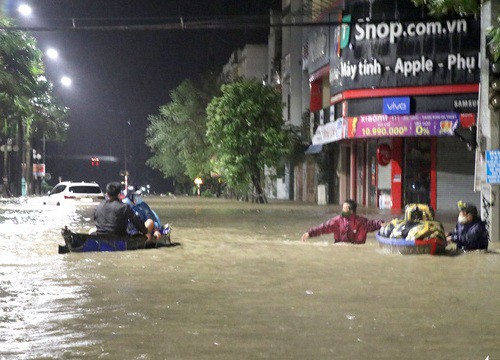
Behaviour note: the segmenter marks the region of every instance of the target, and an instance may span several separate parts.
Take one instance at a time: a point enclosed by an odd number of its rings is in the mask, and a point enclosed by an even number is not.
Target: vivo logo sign
[[[383,98],[383,114],[389,115],[410,114],[410,97],[392,97],[390,98]]]

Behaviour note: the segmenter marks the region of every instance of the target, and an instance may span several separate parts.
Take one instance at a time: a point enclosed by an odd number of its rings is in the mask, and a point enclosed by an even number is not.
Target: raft
[[[446,242],[440,238],[436,238],[409,240],[398,238],[390,238],[384,237],[377,233],[376,238],[381,248],[389,251],[392,253],[397,253],[406,255],[409,254],[428,254],[433,255],[440,254],[445,252]]]
[[[103,235],[80,233],[73,232],[66,227],[61,231],[65,244],[59,246],[59,253],[62,254],[70,252],[100,252],[123,251],[167,247],[179,245],[178,243],[172,243],[170,240],[170,229],[167,233],[163,234],[161,238],[155,242],[146,242],[146,237],[141,235],[133,236]]]

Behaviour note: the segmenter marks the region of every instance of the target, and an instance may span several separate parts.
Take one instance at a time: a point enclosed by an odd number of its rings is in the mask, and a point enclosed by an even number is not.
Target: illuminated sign
[[[443,20],[425,19],[418,21],[404,21],[407,19],[397,19],[400,15],[396,6],[391,10],[387,8],[382,16],[395,17],[394,21],[373,22],[359,9],[352,9],[351,19],[344,16],[340,25],[330,29],[330,37],[337,41],[332,41],[330,52],[330,76],[331,94],[341,93],[346,90],[427,85],[469,84],[478,83],[480,75],[479,64],[480,22],[476,18],[467,17]],[[374,19],[380,14],[374,13]]]
[[[493,150],[491,151],[486,151],[486,182],[492,184],[500,184],[500,150]]]
[[[383,114],[391,115],[410,114],[410,97],[391,97],[389,98],[383,98]]]
[[[455,113],[422,113],[411,115],[389,115],[381,114],[365,115],[348,118],[348,138],[354,138],[396,137],[417,136],[453,136],[456,128],[459,122],[459,114]]]

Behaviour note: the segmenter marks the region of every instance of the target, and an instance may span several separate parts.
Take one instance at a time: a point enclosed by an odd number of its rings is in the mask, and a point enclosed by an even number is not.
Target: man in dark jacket
[[[488,249],[488,232],[483,221],[478,216],[478,209],[473,205],[459,202],[459,208],[460,210],[456,226],[453,232],[448,233],[446,241],[456,243],[458,248],[465,250]]]
[[[106,192],[108,198],[99,204],[96,208],[94,214],[94,218],[97,234],[106,234],[127,235],[127,229],[128,221],[131,221],[138,230],[150,239],[150,235],[147,230],[144,223],[134,212],[130,206],[121,202],[119,196],[121,189],[121,183],[113,182],[108,184],[107,183]]]

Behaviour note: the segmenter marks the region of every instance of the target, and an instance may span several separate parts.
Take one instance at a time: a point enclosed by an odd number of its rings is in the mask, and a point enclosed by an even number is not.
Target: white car
[[[48,196],[44,203],[50,205],[96,205],[105,198],[101,189],[97,183],[93,182],[75,182],[67,181],[59,183],[50,191]]]

